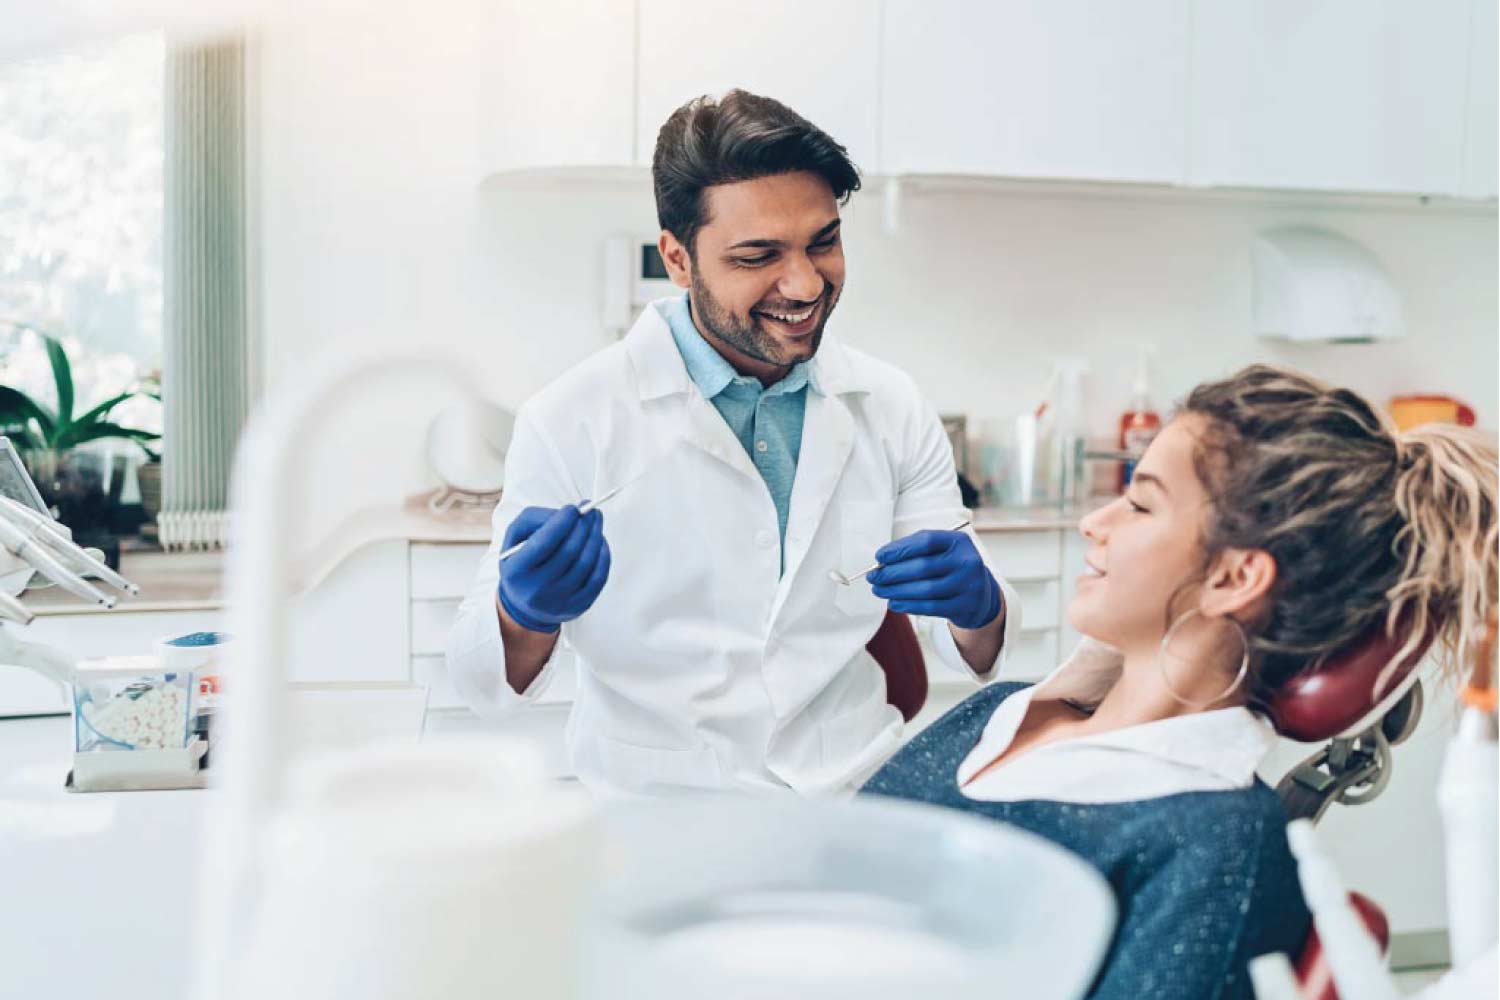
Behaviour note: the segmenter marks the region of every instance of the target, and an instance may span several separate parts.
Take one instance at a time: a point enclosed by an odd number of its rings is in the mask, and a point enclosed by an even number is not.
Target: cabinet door
[[[404,540],[383,540],[362,547],[345,559],[315,588],[297,598],[291,605],[292,658],[288,670],[289,680],[315,682],[403,682],[409,680],[409,620],[408,543]]]
[[[1500,164],[1497,160],[1497,120],[1500,116],[1500,109],[1497,105],[1497,36],[1500,32],[1500,4],[1495,0],[1474,0],[1470,36],[1470,52],[1463,184],[1462,193],[1471,198],[1494,199],[1497,195],[1497,176],[1500,171]]]
[[[1187,0],[1141,0],[1123,5],[1085,0],[1009,0],[984,4],[955,0],[887,0],[882,43],[882,159],[887,173],[927,173],[1164,182],[1181,181],[1184,172]]]
[[[1190,114],[1190,181],[1207,185],[1453,194],[1460,188],[1470,0],[1197,0],[1193,12]]]
[[[1078,531],[1064,532],[1062,551],[1062,573],[1060,583],[1059,615],[1061,620],[1059,657],[1065,658],[1072,654],[1082,637],[1068,619],[1068,609],[1076,590],[1078,579],[1087,570],[1085,558],[1089,547],[1089,541]]]
[[[780,100],[843,144],[863,173],[877,173],[876,153],[879,4],[855,0],[821,0],[815,3],[775,0],[749,4],[710,0],[640,0],[638,48],[640,62],[636,151],[639,164],[650,165],[659,129],[673,110],[698,94],[717,95],[736,87]]]
[[[486,44],[482,46],[482,169],[487,173],[558,167],[623,167],[633,163],[635,55],[633,45],[635,0],[503,0],[493,6],[485,30]]]

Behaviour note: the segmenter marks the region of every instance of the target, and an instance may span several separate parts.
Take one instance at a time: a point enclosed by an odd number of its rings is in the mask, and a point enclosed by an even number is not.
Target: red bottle
[[[1136,462],[1162,428],[1159,414],[1153,408],[1149,398],[1148,349],[1141,347],[1131,406],[1120,418],[1118,446],[1120,450],[1133,456],[1121,464],[1118,486],[1122,493],[1130,481]]]

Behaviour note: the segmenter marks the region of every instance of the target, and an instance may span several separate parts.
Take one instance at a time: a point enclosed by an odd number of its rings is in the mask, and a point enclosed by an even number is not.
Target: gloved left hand
[[[1000,614],[1002,602],[1000,585],[984,563],[970,536],[961,531],[924,530],[890,542],[875,553],[881,566],[866,576],[876,596],[888,601],[890,610],[911,614],[945,618],[959,628],[978,629],[990,624]]]

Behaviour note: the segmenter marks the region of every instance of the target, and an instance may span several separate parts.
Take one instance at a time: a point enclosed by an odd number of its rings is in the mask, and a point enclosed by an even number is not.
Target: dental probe
[[[855,580],[863,577],[879,568],[883,564],[877,559],[873,564],[858,572],[847,576],[836,570],[830,570],[828,578],[845,587],[852,585]],[[971,523],[970,519],[966,519],[946,530],[957,531],[966,527]]]
[[[0,518],[0,544],[66,590],[84,599],[112,610],[116,601],[68,568],[45,547],[17,526],[4,518]]]
[[[579,514],[584,515],[599,507],[623,490],[628,483],[610,489],[596,500],[587,501],[578,507]],[[522,541],[502,551],[499,555],[499,560],[503,561],[516,553],[525,545],[527,541]]]
[[[66,563],[70,561],[75,569],[81,568],[96,575],[105,582],[132,595],[137,595],[141,592],[138,586],[114,571],[59,531],[52,520],[9,498],[0,497],[0,505],[5,513],[23,521],[33,530],[29,533],[46,545]]]

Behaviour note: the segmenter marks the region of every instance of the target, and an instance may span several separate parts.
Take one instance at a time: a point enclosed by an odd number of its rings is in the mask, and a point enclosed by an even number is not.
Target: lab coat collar
[[[670,329],[664,311],[680,298],[670,296],[650,303],[625,337],[624,348],[633,368],[640,400],[646,401],[691,391],[694,385]],[[873,388],[859,366],[838,341],[826,335],[817,354],[807,365],[809,382],[816,392],[828,395],[868,392]]]
[[[1146,755],[1183,767],[1203,770],[1237,786],[1247,786],[1277,739],[1272,724],[1245,708],[1235,707],[1205,712],[1196,712],[1079,738],[1082,743]],[[1038,698],[1069,699],[1087,707],[1097,704],[1119,678],[1123,663],[1120,654],[1110,646],[1085,637],[1071,656],[1041,683],[1010,698],[991,720],[991,727],[1007,732],[986,732],[987,737],[1002,737],[1004,746],[1008,746],[1031,703]],[[965,781],[987,761],[965,762],[969,775],[960,774],[960,782]],[[1014,707],[1008,703],[1021,699]]]

